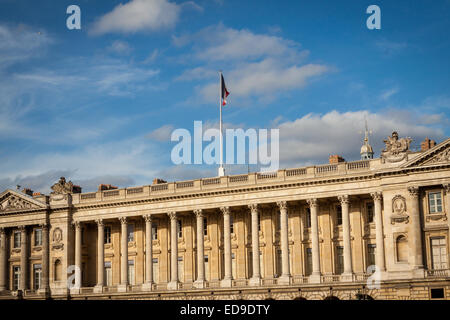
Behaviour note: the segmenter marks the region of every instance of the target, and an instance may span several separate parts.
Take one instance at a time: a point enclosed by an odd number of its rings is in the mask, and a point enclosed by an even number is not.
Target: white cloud
[[[381,97],[380,95],[381,100],[387,100],[392,96],[399,92],[398,88],[391,88],[393,89],[389,89],[383,92],[382,91]]]
[[[181,8],[175,3],[170,2],[166,0],[133,0],[125,4],[119,4],[110,12],[104,15],[97,20],[94,25],[91,33],[95,35],[100,35],[108,33],[135,33],[141,31],[155,31],[174,27],[178,21]]]
[[[147,135],[147,138],[160,142],[169,142],[171,137],[171,135],[174,129],[174,125],[165,125],[161,127],[154,130]]]
[[[107,49],[107,50],[120,55],[126,55],[130,54],[133,50],[133,49],[127,42],[119,40],[115,40]]]

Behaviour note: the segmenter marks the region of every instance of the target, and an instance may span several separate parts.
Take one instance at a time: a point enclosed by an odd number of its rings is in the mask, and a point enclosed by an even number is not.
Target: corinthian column
[[[386,271],[385,263],[384,240],[383,225],[381,200],[382,200],[382,192],[376,192],[371,194],[374,201],[375,224],[376,230],[376,265],[381,273]]]
[[[169,290],[178,290],[178,249],[177,226],[177,217],[176,212],[169,212],[168,215],[170,220],[171,230],[170,234],[171,236],[171,279],[167,286]]]
[[[342,281],[352,281],[353,273],[352,265],[351,242],[350,224],[349,205],[349,199],[348,195],[343,195],[338,197],[341,204],[342,213],[343,235],[343,242],[344,246],[343,250],[344,258],[344,272],[342,276]]]
[[[27,231],[25,226],[22,226],[19,228],[21,232],[21,258],[20,262],[21,270],[21,275],[19,285],[19,290],[25,291],[28,287],[28,258],[27,254],[28,246]]]
[[[287,201],[282,201],[277,203],[280,210],[280,218],[281,230],[280,234],[281,238],[282,267],[282,272],[281,276],[278,280],[278,284],[290,284],[290,280],[291,276],[290,274],[289,255],[288,231],[288,216]]]
[[[419,201],[419,187],[408,187],[408,192],[409,190],[411,208],[410,211],[411,222],[409,232],[411,241],[410,242],[410,254],[413,272],[414,272],[415,276],[421,277],[424,275],[423,270],[424,266],[423,265],[422,242],[422,230],[420,218]]]
[[[145,221],[146,228],[145,243],[145,266],[146,264],[145,273],[145,282],[142,287],[143,289],[148,291],[152,290],[153,278],[153,261],[152,256],[153,258],[152,237],[152,215],[144,215],[143,217]]]
[[[193,210],[196,217],[196,229],[197,251],[197,278],[194,284],[194,288],[205,288],[205,276],[204,253],[204,219],[203,221],[204,216],[202,210]]]
[[[127,233],[128,226],[126,217],[120,217],[119,220],[121,224],[121,281],[119,286],[118,287],[118,292],[126,292],[128,287],[128,242]]]
[[[75,230],[75,286],[71,289],[71,293],[79,293],[79,290],[81,286],[82,266],[82,229],[81,224],[78,220],[73,223]]]
[[[49,282],[49,225],[45,223],[45,224],[41,225],[42,231],[42,278],[41,287],[38,291],[43,294],[48,294],[50,289]]]
[[[103,292],[104,282],[104,224],[102,219],[96,220],[96,222],[98,227],[97,248],[97,284],[94,289],[95,294],[96,293],[101,293]]]
[[[7,287],[6,271],[7,267],[7,256],[6,252],[7,248],[6,241],[6,231],[4,228],[0,228],[0,292],[5,291]]]
[[[230,217],[230,207],[222,207],[221,210],[224,220],[224,253],[225,271],[224,278],[221,282],[222,287],[232,287],[232,273],[231,240]]]
[[[311,218],[311,231],[312,253],[312,273],[310,277],[310,283],[320,283],[321,278],[320,267],[320,255],[319,242],[318,219],[318,202],[315,198],[313,199],[308,199],[307,202],[310,206]]]
[[[252,259],[253,273],[252,277],[248,283],[252,286],[259,286],[261,282],[260,267],[259,241],[258,218],[258,204],[250,204],[249,207],[251,211],[251,222],[252,244]]]

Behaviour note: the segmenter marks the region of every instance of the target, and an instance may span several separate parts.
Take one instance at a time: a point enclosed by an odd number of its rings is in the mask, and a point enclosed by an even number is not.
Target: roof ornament
[[[398,132],[394,131],[391,136],[384,140],[385,145],[385,149],[381,152],[381,158],[385,161],[393,163],[394,162],[399,162],[405,159],[408,153],[410,153],[409,149],[412,139],[408,137],[399,139]]]

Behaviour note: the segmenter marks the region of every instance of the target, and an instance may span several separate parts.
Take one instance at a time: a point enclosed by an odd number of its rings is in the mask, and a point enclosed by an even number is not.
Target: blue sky
[[[123,187],[148,184],[157,177],[171,181],[216,175],[216,166],[173,165],[169,153],[174,145],[169,134],[178,127],[193,131],[193,120],[202,120],[207,127],[218,127],[218,70],[223,70],[230,95],[224,111],[224,126],[231,128],[280,128],[280,167],[296,167],[327,162],[329,154],[339,154],[349,161],[358,160],[365,117],[372,131],[371,141],[378,157],[383,145],[382,140],[396,129],[401,136],[412,136],[414,148],[427,136],[439,142],[449,137],[450,83],[450,41],[448,36],[450,1],[241,1],[213,0],[178,1],[159,0],[101,1],[0,0],[0,189],[13,188],[18,184],[44,193],[62,175],[91,192],[101,182]],[[81,8],[81,30],[68,30],[66,8],[74,3]],[[366,8],[375,3],[381,8],[381,30],[368,30]],[[247,172],[247,167],[229,166],[228,173]]]

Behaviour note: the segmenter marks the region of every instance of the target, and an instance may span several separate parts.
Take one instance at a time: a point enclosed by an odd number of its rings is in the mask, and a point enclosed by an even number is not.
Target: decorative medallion
[[[397,222],[399,223],[404,222],[408,223],[409,221],[409,217],[406,213],[406,201],[404,197],[400,195],[396,195],[392,200],[392,207],[391,224],[395,224]]]
[[[63,249],[64,245],[62,242],[62,231],[60,228],[56,228],[53,232],[52,240],[53,242],[52,248],[55,249]]]

